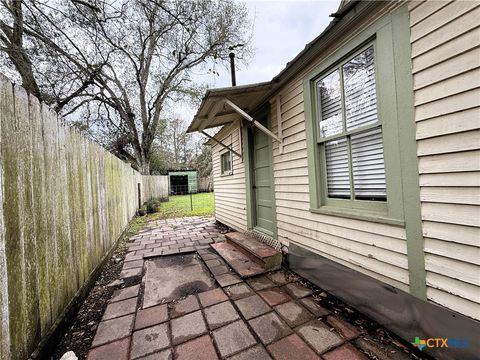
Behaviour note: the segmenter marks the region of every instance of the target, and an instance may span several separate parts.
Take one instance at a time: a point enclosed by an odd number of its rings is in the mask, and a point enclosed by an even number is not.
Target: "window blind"
[[[367,131],[351,135],[351,151],[353,178],[355,198],[360,199],[368,199],[377,200],[386,199],[386,186],[382,134],[381,127]]]
[[[333,197],[350,198],[350,177],[348,153],[347,146],[348,146],[346,138],[344,137],[332,141],[326,142],[325,145],[326,165],[327,171],[327,180],[328,196]]]

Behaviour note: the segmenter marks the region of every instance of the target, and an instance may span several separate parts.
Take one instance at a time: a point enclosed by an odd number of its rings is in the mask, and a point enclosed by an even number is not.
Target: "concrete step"
[[[259,241],[253,237],[244,233],[238,232],[230,232],[225,235],[227,242],[212,244],[211,246],[228,264],[240,277],[245,278],[257,275],[281,268],[282,256],[281,252]]]
[[[264,266],[253,259],[251,255],[247,254],[240,248],[230,243],[226,242],[212,244],[211,246],[227,263],[241,278],[246,278],[262,274],[268,271]]]
[[[226,236],[227,242],[235,246],[248,255],[251,255],[253,260],[259,263],[268,271],[275,270],[281,267],[282,257],[281,252],[256,239],[252,236],[241,232],[231,232],[224,235]]]

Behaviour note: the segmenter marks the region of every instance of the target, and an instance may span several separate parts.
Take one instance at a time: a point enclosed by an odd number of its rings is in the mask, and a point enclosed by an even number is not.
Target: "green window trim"
[[[395,104],[396,90],[394,84],[395,73],[391,60],[393,56],[391,23],[383,19],[365,31],[341,49],[320,63],[312,72],[308,74],[304,82],[305,100],[305,111],[307,135],[307,148],[308,152],[311,202],[311,208],[312,212],[341,214],[339,216],[358,218],[388,224],[403,224],[404,218],[403,205],[401,193],[402,186],[400,169],[395,165],[398,161],[398,135],[396,111],[391,111]],[[359,133],[368,129],[381,128],[383,139],[387,201],[374,201],[354,199],[353,196],[349,199],[332,198],[327,196],[325,154],[324,143],[330,139],[345,135],[352,132],[345,129],[337,135],[321,138],[319,134],[319,113],[317,97],[316,82],[322,77],[339,68],[358,54],[372,46],[374,47],[378,121],[354,130]]]
[[[390,13],[385,15],[357,35],[344,46],[340,48],[327,57],[304,78],[304,98],[310,195],[310,212],[318,213],[405,227],[407,248],[410,294],[426,301],[426,276],[421,214],[418,163],[416,151],[415,127],[411,54],[409,13],[407,5],[403,5]],[[375,209],[355,209],[350,206],[331,206],[326,204],[319,185],[322,178],[321,165],[317,142],[316,112],[314,99],[316,79],[337,64],[368,44],[374,42],[377,53],[376,66],[378,115],[382,120],[387,192],[387,209],[382,211]]]
[[[222,153],[220,153],[220,160],[221,176],[228,176],[233,175],[233,153],[230,151],[226,151]]]
[[[375,211],[383,214],[387,213],[388,208],[385,199],[370,201],[365,199],[357,198],[356,193],[353,159],[352,139],[360,134],[364,134],[371,130],[380,129],[380,133],[382,137],[383,127],[381,116],[377,116],[374,122],[359,126],[348,128],[347,123],[346,98],[345,93],[343,69],[344,65],[351,61],[360,54],[365,53],[368,49],[372,49],[375,68],[377,63],[376,54],[376,45],[374,40],[356,50],[354,54],[349,55],[346,59],[335,64],[334,67],[316,77],[314,81],[315,85],[315,94],[311,95],[315,100],[312,105],[316,116],[314,118],[316,130],[317,141],[320,163],[320,178],[321,182],[319,185],[322,202],[322,207],[346,207],[350,209],[360,210]],[[330,136],[320,136],[320,126],[322,119],[321,111],[318,107],[320,97],[317,84],[322,79],[337,71],[339,72],[340,97],[342,121],[342,131]],[[334,140],[341,140],[345,138],[346,149],[348,156],[349,186],[350,190],[349,199],[343,199],[333,196],[328,196],[326,149],[327,144]],[[377,83],[374,87],[378,93]],[[375,103],[375,110],[377,107],[377,103]]]

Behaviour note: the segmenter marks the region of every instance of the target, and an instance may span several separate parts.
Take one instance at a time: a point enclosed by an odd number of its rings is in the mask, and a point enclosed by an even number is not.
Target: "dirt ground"
[[[79,311],[52,356],[54,360],[60,359],[65,352],[69,351],[73,351],[80,360],[86,359],[90,347],[96,332],[97,327],[100,322],[109,300],[115,288],[106,286],[118,278],[122,268],[124,259],[126,253],[125,240],[120,242],[112,256],[103,268],[99,277]]]

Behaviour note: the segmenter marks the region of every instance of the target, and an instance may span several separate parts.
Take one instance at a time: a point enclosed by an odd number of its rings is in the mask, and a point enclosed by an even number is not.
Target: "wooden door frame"
[[[253,145],[253,132],[249,131],[251,125],[243,120],[242,125],[242,132],[244,148],[243,153],[245,161],[246,199],[247,225],[248,230],[256,231],[263,235],[268,235],[275,239],[277,238],[277,222],[275,196],[275,190],[273,166],[273,142],[270,137],[268,143],[269,154],[270,172],[271,193],[272,205],[272,218],[273,228],[271,234],[263,231],[256,227],[256,222],[255,215],[256,211],[255,206],[255,201],[253,193],[253,174],[252,170],[253,166],[253,154],[251,150]],[[260,119],[266,116],[267,122],[267,127],[271,130],[271,118],[270,105],[266,104],[253,114],[253,119]]]

